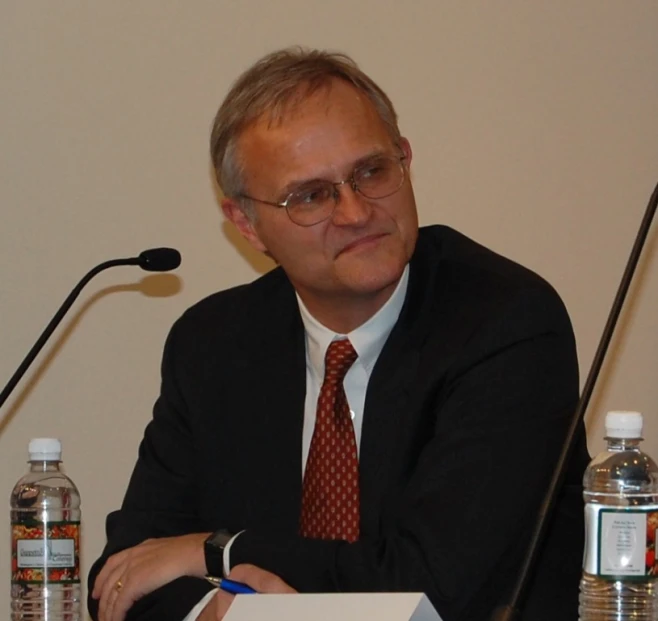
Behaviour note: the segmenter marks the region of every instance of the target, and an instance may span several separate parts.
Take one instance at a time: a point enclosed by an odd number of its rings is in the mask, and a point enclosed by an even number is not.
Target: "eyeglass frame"
[[[288,203],[292,197],[298,190],[291,191],[282,202],[269,201],[253,197],[243,193],[239,193],[235,195],[238,198],[259,202],[268,205],[279,208],[285,208],[287,214],[291,221],[298,226],[307,227],[314,226],[331,218],[338,204],[340,195],[338,191],[338,187],[349,183],[349,185],[354,192],[370,200],[379,200],[393,195],[401,189],[407,177],[407,172],[403,162],[407,159],[407,155],[382,155],[378,157],[391,160],[397,160],[402,174],[400,185],[393,191],[377,198],[369,197],[361,192],[354,178],[359,169],[367,163],[367,161],[355,166],[349,177],[337,182],[333,182],[329,180],[318,180],[334,186],[334,206],[330,213],[316,222],[309,224],[301,224],[292,218],[288,209]]]

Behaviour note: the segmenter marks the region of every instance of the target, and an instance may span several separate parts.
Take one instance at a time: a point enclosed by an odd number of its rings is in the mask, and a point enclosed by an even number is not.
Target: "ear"
[[[401,137],[399,141],[399,145],[405,157],[405,163],[408,169],[411,163],[412,157],[412,150],[408,139]]]
[[[221,200],[221,208],[226,218],[234,224],[242,236],[258,251],[266,253],[267,249],[261,241],[259,236],[254,227],[253,221],[244,211],[239,202],[234,199],[226,197]]]

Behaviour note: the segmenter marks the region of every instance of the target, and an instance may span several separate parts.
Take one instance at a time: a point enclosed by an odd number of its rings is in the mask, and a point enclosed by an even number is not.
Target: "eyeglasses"
[[[252,197],[245,194],[237,195],[242,198],[259,202],[276,207],[285,208],[290,219],[299,226],[310,227],[331,217],[340,198],[338,187],[347,184],[356,192],[369,199],[383,199],[395,193],[403,186],[406,174],[403,162],[406,156],[377,156],[357,165],[348,179],[337,182],[325,180],[314,180],[303,184],[292,192],[282,202],[272,202]]]

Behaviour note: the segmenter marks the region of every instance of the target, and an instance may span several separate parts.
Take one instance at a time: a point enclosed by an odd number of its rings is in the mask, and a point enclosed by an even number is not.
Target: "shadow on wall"
[[[158,298],[175,296],[183,289],[183,282],[179,277],[173,274],[155,274],[146,276],[138,282],[131,284],[116,285],[104,288],[98,291],[81,306],[61,331],[43,359],[35,370],[31,372],[30,378],[21,389],[14,401],[0,421],[0,437],[2,435],[27,398],[38,383],[80,322],[89,309],[99,300],[111,294],[123,292],[137,292],[148,297]]]

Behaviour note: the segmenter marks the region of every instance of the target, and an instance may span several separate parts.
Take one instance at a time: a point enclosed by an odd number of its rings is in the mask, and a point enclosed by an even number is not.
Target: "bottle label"
[[[612,507],[596,504],[587,504],[585,509],[586,535],[584,570],[588,573],[612,580],[621,579],[635,579],[642,580],[652,576],[658,576],[658,564],[656,560],[656,532],[658,525],[658,505],[653,504],[640,507]]]
[[[80,539],[80,522],[58,521],[60,522],[48,522],[12,523],[12,584],[74,583],[80,583],[79,551]]]

